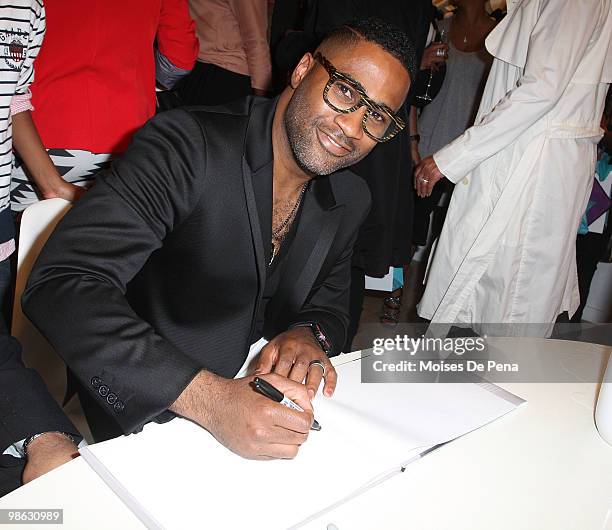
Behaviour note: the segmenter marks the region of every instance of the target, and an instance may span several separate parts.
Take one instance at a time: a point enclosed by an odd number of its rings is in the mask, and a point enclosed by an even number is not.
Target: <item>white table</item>
[[[593,420],[593,410],[599,384],[592,382],[579,383],[511,383],[499,385],[528,400],[525,404],[506,416],[435,451],[408,466],[406,471],[306,525],[307,530],[332,530],[331,523],[341,530],[377,529],[454,530],[612,530],[612,448],[597,435]],[[0,508],[64,508],[64,529],[135,529],[143,526],[80,458],[0,499]],[[560,356],[573,357],[583,367],[601,367],[612,349],[589,344],[537,339],[520,339],[520,345],[542,353],[557,352]],[[517,348],[518,339],[506,339],[506,348]],[[29,525],[19,525],[14,528],[27,529]]]

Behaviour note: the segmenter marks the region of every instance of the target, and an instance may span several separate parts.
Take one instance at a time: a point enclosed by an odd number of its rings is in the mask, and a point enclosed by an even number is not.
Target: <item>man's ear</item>
[[[315,62],[313,56],[310,52],[305,53],[296,66],[293,71],[290,80],[290,84],[293,89],[296,89],[300,84],[307,74],[313,67]]]

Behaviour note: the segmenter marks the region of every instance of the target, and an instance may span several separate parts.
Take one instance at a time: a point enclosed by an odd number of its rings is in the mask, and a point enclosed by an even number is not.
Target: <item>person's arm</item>
[[[154,52],[155,56],[156,80],[156,87],[162,90],[168,90],[173,88],[178,81],[190,73],[190,70],[181,69],[177,67],[170,61],[156,48]]]
[[[78,449],[74,440],[60,432],[45,432],[40,434],[27,445],[27,459],[22,476],[22,482],[25,484],[70,461],[78,456]]]
[[[17,340],[9,335],[0,335],[0,456],[0,467],[9,464],[11,458],[26,458],[22,445],[27,438],[37,435],[27,448],[27,462],[23,477],[24,483],[29,481],[73,458],[78,450],[74,441],[80,438],[78,431],[49,393],[39,374],[35,370],[24,367],[21,357],[21,349]]]
[[[134,312],[125,297],[126,286],[175,226],[188,216],[200,197],[205,156],[200,126],[188,112],[177,110],[161,114],[152,119],[137,133],[125,154],[99,175],[96,184],[61,221],[43,249],[30,275],[22,300],[23,311],[48,339],[82,384],[127,433],[136,431],[145,423],[167,409],[200,369],[197,363],[160,336]],[[97,390],[103,385],[109,387],[117,399],[109,400]]]
[[[199,43],[195,31],[195,24],[189,14],[187,0],[163,0],[156,37],[157,47],[161,53],[165,57],[176,67],[185,70],[191,70],[195,63],[199,49]]]
[[[433,155],[433,160],[442,174],[455,183],[485,160],[499,152],[512,143],[530,127],[548,113],[558,102],[577,69],[600,18],[599,0],[541,0],[540,15],[531,34],[524,72],[516,88],[510,91],[495,108],[461,136]],[[570,16],[578,12],[581,16]]]
[[[286,408],[254,391],[252,387],[252,377],[237,379],[225,379],[206,371],[201,371],[190,383],[171,406],[170,410],[176,414],[195,422],[213,434],[218,441],[234,452],[246,458],[262,460],[273,458],[292,458],[296,456],[300,446],[306,441],[314,418],[310,399],[304,386],[277,374],[267,374],[264,378],[284,394],[303,408],[305,412],[300,412]]]
[[[265,95],[271,86],[271,63],[270,52],[267,40],[267,27],[268,21],[266,0],[253,0],[246,2],[242,0],[232,0],[231,4],[237,19],[244,49],[246,53],[252,87],[257,95]]]
[[[188,4],[186,0],[163,0],[161,7],[159,23],[156,36],[155,59],[157,86],[163,89],[171,89],[182,78],[189,74],[196,61],[199,49],[199,44],[195,30],[195,22],[191,19],[188,9]]]
[[[85,193],[86,189],[82,187],[76,186],[63,180],[48,154],[41,140],[32,118],[30,109],[12,115],[13,139],[13,146],[23,160],[28,170],[29,175],[40,190],[44,199],[61,198],[71,201],[76,201]]]

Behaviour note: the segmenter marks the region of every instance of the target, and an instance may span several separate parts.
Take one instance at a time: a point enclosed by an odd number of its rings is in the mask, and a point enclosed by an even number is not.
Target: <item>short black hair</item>
[[[417,72],[416,48],[410,37],[395,25],[375,17],[367,17],[353,20],[331,30],[322,41],[321,45],[353,45],[362,40],[376,44],[397,59],[408,71],[411,81],[414,82]]]

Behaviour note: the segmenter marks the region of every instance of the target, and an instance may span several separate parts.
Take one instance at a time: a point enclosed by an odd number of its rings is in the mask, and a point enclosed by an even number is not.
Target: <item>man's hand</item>
[[[260,354],[258,364],[255,371],[256,374],[265,374],[273,372],[300,383],[306,379],[306,387],[311,400],[316,394],[323,378],[325,381],[323,393],[326,397],[331,397],[335,389],[337,380],[337,374],[328,357],[314,338],[311,329],[305,326],[293,328],[278,335],[263,348]],[[318,366],[309,363],[317,359],[325,366],[325,370]]]
[[[170,408],[174,412],[195,422],[207,430],[223,445],[240,456],[251,459],[264,460],[275,458],[292,458],[296,456],[301,444],[306,441],[314,418],[311,404],[304,386],[280,376],[272,374],[266,375],[265,379],[303,408],[305,412],[301,412],[290,409],[258,393],[251,385],[253,377],[237,379],[225,379],[203,370],[192,381]]]
[[[420,197],[426,197],[431,195],[433,187],[444,176],[440,171],[432,156],[428,156],[422,160],[415,170],[414,181],[414,186],[417,191],[417,195]]]
[[[52,432],[48,432],[34,439],[27,447],[27,462],[22,477],[23,485],[33,480],[78,456],[78,450],[76,445],[66,437],[58,433]]]

